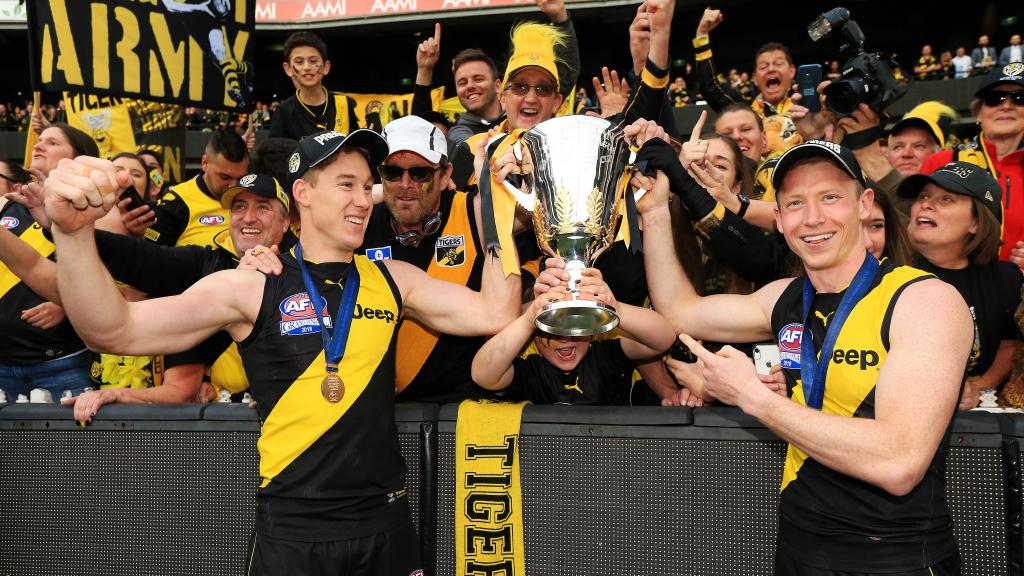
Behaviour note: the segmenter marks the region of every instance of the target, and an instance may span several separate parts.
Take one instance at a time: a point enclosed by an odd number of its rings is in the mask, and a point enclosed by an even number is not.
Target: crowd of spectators
[[[1009,37],[1007,46],[1000,49],[991,45],[989,35],[983,35],[979,37],[977,46],[968,52],[967,47],[959,46],[954,51],[944,50],[937,57],[933,52],[932,46],[927,44],[922,46],[920,54],[913,67],[913,73],[916,78],[924,80],[940,80],[957,79],[984,75],[996,66],[1004,66],[1011,63],[1024,61],[1024,48],[1021,44],[1021,34],[1014,34]]]

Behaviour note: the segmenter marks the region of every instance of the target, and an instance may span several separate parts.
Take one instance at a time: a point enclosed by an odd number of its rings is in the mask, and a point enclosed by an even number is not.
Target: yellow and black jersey
[[[291,254],[284,254],[282,275],[267,275],[261,307],[250,336],[238,345],[263,427],[258,444],[261,480],[257,500],[256,528],[260,535],[307,542],[356,538],[380,532],[409,520],[404,488],[405,472],[394,420],[394,382],[395,350],[401,303],[400,293],[382,263],[375,263],[357,255],[351,264],[305,262],[324,300],[314,304],[306,292],[298,265]],[[333,326],[342,294],[343,278],[350,266],[357,265],[361,280],[346,348],[338,372],[344,383],[344,395],[337,404],[326,401],[320,387],[326,374],[324,345],[314,306],[318,306],[328,326]]]
[[[951,519],[945,496],[946,441],[942,442],[921,482],[906,496],[894,496],[878,487],[823,466],[799,448],[789,444],[781,487],[779,547],[810,566],[839,571],[881,573],[909,571],[933,564],[956,552]],[[855,418],[875,418],[875,385],[889,348],[889,327],[896,303],[906,286],[935,276],[910,267],[898,267],[884,260],[870,290],[851,312],[839,334],[831,358],[825,384],[822,413]],[[828,323],[839,304],[843,294],[818,294],[812,305],[809,326],[803,325],[803,278],[798,278],[785,289],[772,312],[772,328],[776,338],[791,400],[805,405],[800,374],[802,338],[812,337],[819,352]],[[944,425],[948,436],[954,408],[950,407],[949,419]]]
[[[229,211],[221,206],[219,199],[214,197],[203,180],[202,173],[192,179],[175,185],[159,199],[155,210],[157,221],[145,231],[144,238],[165,246],[183,246],[187,245],[206,246],[215,246],[214,237],[229,228]]]
[[[60,358],[72,353],[82,351],[85,347],[67,320],[50,329],[43,330],[33,326],[21,318],[22,312],[46,301],[27,286],[4,265],[0,262],[0,362],[8,364],[31,364]],[[36,222],[24,206],[13,201],[6,203],[0,213],[0,224],[34,249],[45,258],[53,259],[55,246],[44,236],[42,227]]]
[[[299,100],[297,94],[283,101],[273,115],[270,137],[283,137],[300,140],[305,136],[321,131],[332,130],[347,134],[359,128],[358,119],[355,111],[356,103],[354,99],[343,93],[330,91],[325,103],[317,106],[309,106]]]
[[[447,190],[442,192],[439,210],[442,218],[435,233],[425,235],[418,245],[404,244],[397,239],[387,207],[384,203],[375,206],[360,251],[373,261],[392,259],[410,263],[427,272],[431,277],[459,284],[478,291],[481,285],[483,262],[471,194]],[[472,359],[485,339],[477,337],[463,337],[440,334],[410,319],[405,319],[399,330],[395,389],[401,401],[450,401],[478,394],[472,383],[470,370]]]

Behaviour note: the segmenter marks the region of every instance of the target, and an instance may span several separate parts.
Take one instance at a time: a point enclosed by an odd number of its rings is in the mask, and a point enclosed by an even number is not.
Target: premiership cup
[[[590,336],[615,329],[619,320],[613,307],[599,302],[579,299],[578,283],[584,271],[614,240],[623,195],[628,185],[626,170],[629,164],[631,151],[621,129],[604,119],[585,116],[565,116],[542,122],[524,134],[521,140],[534,164],[533,178],[525,179],[533,200],[533,223],[538,244],[547,254],[564,258],[572,299],[546,305],[536,319],[536,326],[544,332],[560,336]]]

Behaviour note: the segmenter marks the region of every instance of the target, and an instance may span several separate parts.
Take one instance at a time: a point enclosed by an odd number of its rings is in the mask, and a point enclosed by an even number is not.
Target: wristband
[[[741,219],[743,219],[745,214],[749,208],[751,203],[750,199],[742,193],[737,195],[740,202],[740,207],[736,215]]]

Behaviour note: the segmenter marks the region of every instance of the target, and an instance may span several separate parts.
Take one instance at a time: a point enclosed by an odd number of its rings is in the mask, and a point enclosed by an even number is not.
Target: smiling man
[[[385,201],[375,207],[360,251],[372,260],[398,260],[410,263],[433,277],[462,285],[474,291],[480,291],[486,253],[481,244],[480,195],[450,190],[445,186],[451,172],[444,135],[434,125],[416,116],[408,116],[390,122],[383,132],[389,146],[389,154],[379,168]],[[415,320],[407,320],[401,325],[398,336],[399,355],[396,370],[396,390],[403,401],[452,401],[479,395],[480,391],[474,387],[470,372],[472,358],[485,339],[432,332]],[[509,286],[509,299],[491,302],[497,309],[518,311],[518,277],[513,275],[503,281]]]
[[[774,281],[753,294],[698,297],[675,256],[668,205],[668,178],[662,174],[637,206],[643,217],[644,254],[652,303],[703,362],[708,393],[752,415],[789,443],[783,476],[775,566],[775,574],[827,576],[840,573],[938,575],[959,574],[960,563],[945,495],[946,445],[973,340],[972,318],[962,297],[951,286],[919,270],[876,261],[865,249],[862,220],[870,214],[874,198],[851,151],[834,143],[813,140],[790,149],[779,159],[773,174],[777,204],[774,218],[790,249],[802,260],[804,277]],[[782,359],[788,399],[770,389],[757,375],[750,359],[729,345],[716,354],[706,351],[694,338],[741,343],[776,339]]]
[[[414,266],[396,261],[372,262],[355,252],[362,243],[372,208],[373,167],[387,154],[387,144],[378,134],[362,129],[348,136],[335,132],[318,133],[304,140],[289,163],[294,201],[300,213],[303,237],[293,253],[283,254],[284,273],[276,277],[249,270],[227,270],[208,276],[179,296],[134,303],[125,302],[95,251],[93,222],[112,206],[117,192],[126,185],[109,162],[91,157],[65,162],[46,180],[46,204],[59,257],[58,280],[69,316],[85,342],[97,350],[137,355],[188,349],[215,332],[226,330],[239,345],[261,421],[259,486],[249,574],[324,574],[408,576],[422,570],[418,540],[409,512],[403,463],[393,416],[397,322],[406,315],[434,331],[469,336],[493,334],[515,317],[492,304],[509,298],[498,259],[486,258],[481,292],[431,278]]]

